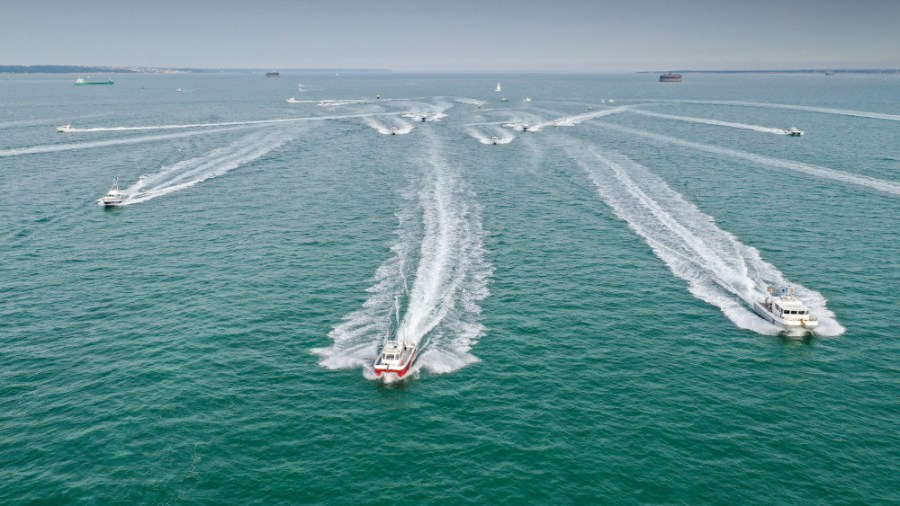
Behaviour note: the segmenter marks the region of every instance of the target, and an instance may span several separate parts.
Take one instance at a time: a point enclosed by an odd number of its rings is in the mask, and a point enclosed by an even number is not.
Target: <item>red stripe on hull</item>
[[[375,369],[376,377],[380,377],[384,373],[391,373],[396,374],[399,378],[403,378],[407,372],[408,372],[415,357],[415,353],[408,362],[406,367],[401,370],[383,370]]]

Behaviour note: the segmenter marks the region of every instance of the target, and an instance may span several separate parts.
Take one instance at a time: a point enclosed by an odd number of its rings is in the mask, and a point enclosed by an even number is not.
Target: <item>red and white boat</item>
[[[417,352],[417,345],[399,340],[386,340],[380,354],[374,363],[374,369],[377,377],[381,377],[382,375],[393,374],[402,379],[408,372]]]

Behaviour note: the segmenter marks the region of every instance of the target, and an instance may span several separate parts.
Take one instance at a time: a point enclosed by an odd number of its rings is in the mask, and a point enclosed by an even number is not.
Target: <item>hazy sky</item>
[[[0,0],[0,65],[59,64],[182,67],[239,67],[272,68],[329,67],[384,68],[399,71],[513,71],[517,70],[628,71],[634,70],[863,67],[900,67],[900,0],[515,0],[369,0]]]

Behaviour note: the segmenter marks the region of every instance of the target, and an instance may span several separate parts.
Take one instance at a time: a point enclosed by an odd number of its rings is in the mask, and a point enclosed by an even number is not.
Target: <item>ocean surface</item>
[[[279,79],[255,74],[115,75],[113,86],[73,86],[74,75],[0,75],[0,504],[386,504],[897,504],[900,500],[900,236],[900,75],[685,75],[684,83],[658,83],[656,75],[316,75],[283,73]],[[813,336],[785,337],[749,309],[768,287],[791,286],[821,321]],[[417,342],[422,351],[403,381],[376,380],[371,365],[386,335]],[[129,197],[119,209],[97,205],[115,177]],[[784,135],[790,126],[806,131],[802,138]]]

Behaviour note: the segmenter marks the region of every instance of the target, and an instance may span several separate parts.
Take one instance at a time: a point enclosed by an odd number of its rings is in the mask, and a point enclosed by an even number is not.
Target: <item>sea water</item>
[[[895,503],[900,500],[898,414],[898,218],[900,214],[900,78],[863,75],[686,75],[683,83],[658,83],[655,75],[314,75],[284,73],[276,80],[258,74],[122,75],[113,86],[74,87],[70,76],[4,76],[0,87],[0,501],[68,503],[444,503]],[[790,286],[820,319],[817,336],[786,338],[749,309],[768,286]],[[376,381],[371,365],[386,335],[418,343],[421,353],[404,381]],[[96,202],[116,177],[128,197],[121,208],[105,209]],[[789,126],[806,131],[801,138],[784,135]],[[60,135],[55,127],[69,122],[75,131]]]

